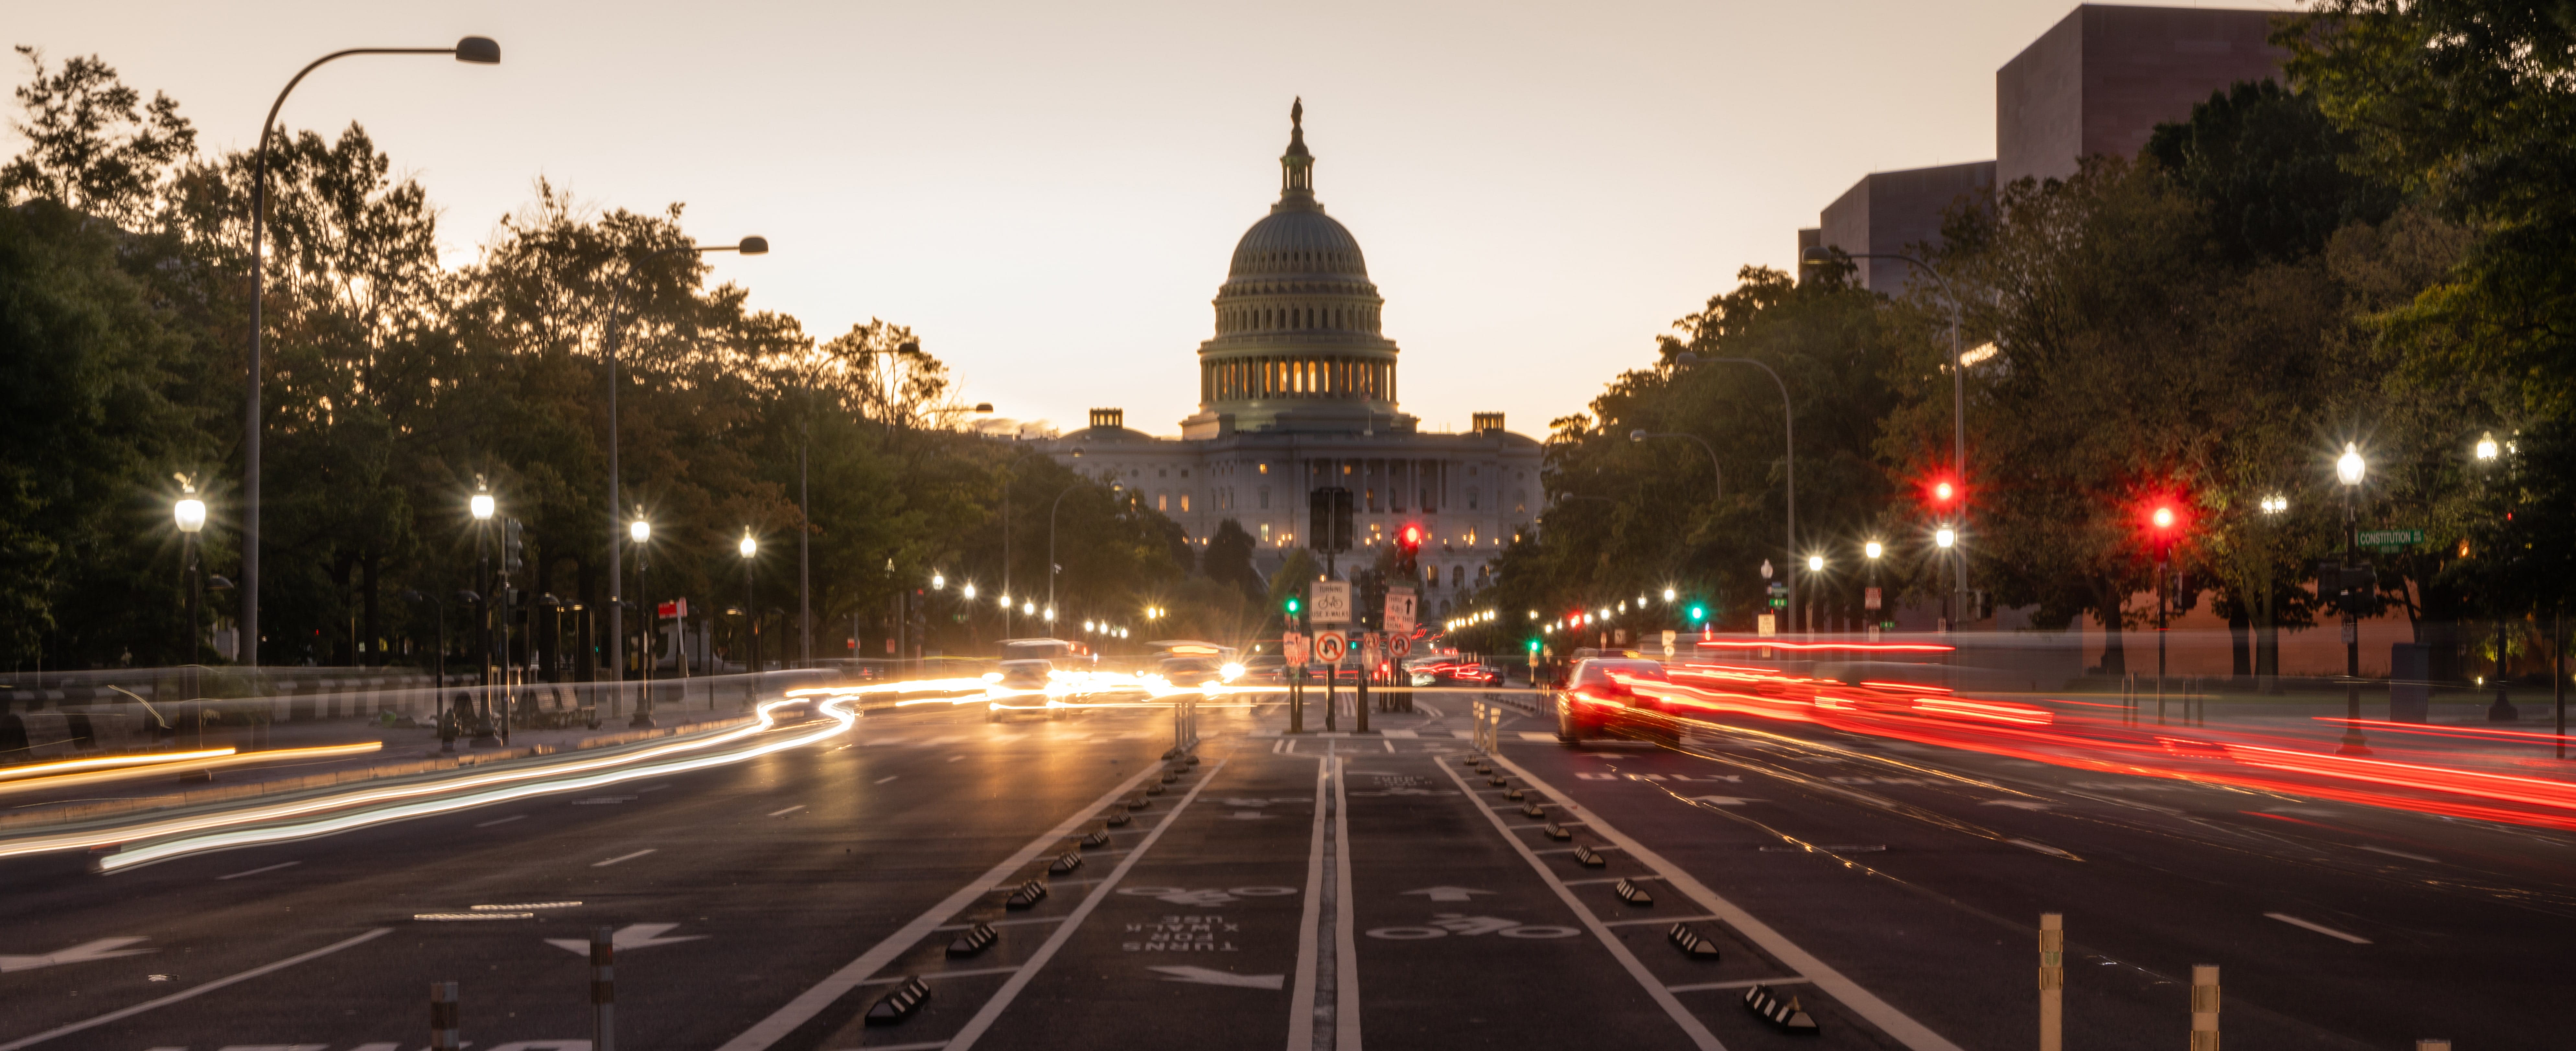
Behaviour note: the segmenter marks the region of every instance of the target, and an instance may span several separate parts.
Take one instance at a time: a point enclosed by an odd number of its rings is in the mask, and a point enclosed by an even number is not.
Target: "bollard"
[[[613,927],[603,925],[595,928],[590,947],[590,958],[592,973],[591,992],[594,1020],[593,1051],[615,1051],[614,1006],[614,952]]]
[[[2194,965],[2190,997],[2191,1019],[2190,1051],[2219,1051],[2219,1019],[2220,1001],[2219,968],[2215,965]]]
[[[431,982],[431,1023],[430,1051],[461,1051],[462,1045],[459,1034],[458,982]]]
[[[2039,936],[2040,964],[2038,978],[2039,1000],[2039,1051],[2062,1051],[2063,993],[2065,978],[2063,944],[2063,918],[2061,913],[2043,913]]]

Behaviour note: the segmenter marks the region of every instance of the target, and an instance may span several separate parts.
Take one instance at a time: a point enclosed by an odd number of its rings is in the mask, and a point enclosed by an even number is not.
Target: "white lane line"
[[[877,785],[883,785],[899,778],[900,775],[891,775],[872,782]]]
[[[945,761],[948,762],[956,762],[961,760],[965,757],[961,754],[949,756]]]
[[[873,1046],[868,1051],[936,1051],[947,1047],[947,1041],[931,1041],[923,1042]]]
[[[230,880],[273,871],[301,864],[300,860],[281,863],[216,877],[219,881]]]
[[[764,1051],[807,1022],[985,894],[988,886],[1007,878],[1050,849],[1160,771],[1159,766],[1149,765],[1090,804],[1080,809],[938,903],[846,965],[802,993],[747,1030],[719,1047],[718,1051]]]
[[[922,971],[911,974],[874,978],[864,981],[861,985],[879,985],[900,983],[911,977],[918,977],[924,980],[985,976],[1014,973],[1022,968],[1015,966],[952,971]],[[931,1046],[948,1046],[946,1041]]]
[[[2269,918],[2311,931],[2358,945],[2373,944],[2369,939],[2276,911],[2262,914]]]
[[[1568,795],[1498,754],[1493,759],[1532,786],[1560,800],[1568,811],[1586,811],[1591,830],[1623,848],[1632,858],[1659,873],[1672,886],[1790,968],[1808,977],[1817,987],[1913,1051],[1965,1051],[1959,1046],[1882,1000],[1733,903],[1721,897],[1683,869],[1601,820],[1599,815],[1574,803]]]
[[[1298,947],[1294,975],[1287,1051],[1310,1051],[1315,1046],[1314,1017],[1318,983],[1316,971],[1323,882],[1323,848],[1326,831],[1325,798],[1328,787],[1330,754],[1318,757],[1305,896],[1298,929]]]
[[[1725,1051],[1725,1047],[1694,1014],[1684,1007],[1625,945],[1575,894],[1568,881],[1560,880],[1549,867],[1520,837],[1512,834],[1504,821],[1497,815],[1487,810],[1484,815],[1549,887],[1631,976],[1666,1012],[1699,1051]],[[1463,790],[1469,787],[1459,770],[1447,762],[1434,763]]]
[[[1669,993],[1718,990],[1744,989],[1759,985],[1779,985],[1808,983],[1810,979],[1795,976],[1789,977],[1755,979],[1686,984],[1665,987]]]
[[[112,1022],[190,998],[368,942],[391,932],[392,928],[377,928],[330,945],[216,980],[163,997],[33,1035],[0,1045],[0,1051],[16,1051],[54,1038]]]
[[[1690,916],[1665,917],[1611,921],[1605,921],[1602,926],[1609,927],[1634,926],[1661,924],[1674,924],[1712,920],[1719,918],[1712,915],[1694,915]]]
[[[770,812],[766,816],[775,818],[784,816],[806,808],[806,805],[798,804]]]
[[[524,819],[527,815],[519,814],[479,823],[475,827],[480,828],[491,827]]]
[[[646,848],[595,863],[590,867],[607,867],[655,852],[659,848]]]
[[[1567,886],[1613,884],[1624,880],[1635,882],[1662,880],[1666,878],[1659,875],[1630,875],[1632,876],[1589,878],[1558,881]]]
[[[1349,831],[1346,779],[1347,758],[1335,757],[1334,764],[1336,880],[1335,884],[1337,945],[1335,995],[1335,1051],[1360,1051],[1362,1038],[1355,928],[1355,901]]]
[[[1395,750],[1391,739],[1382,739],[1381,742],[1386,752],[1393,753]]]
[[[1583,848],[1551,848],[1549,849],[1535,850],[1531,852],[1540,855],[1572,854]],[[1600,850],[1610,850],[1615,851],[1620,848],[1605,845],[1593,847],[1596,852]]]
[[[1042,917],[980,921],[987,926],[997,927],[1015,925],[1027,925],[1063,922],[1064,916]],[[969,923],[947,924],[932,928],[933,931],[955,931],[972,929],[977,924]]]
[[[2396,857],[2422,862],[2437,864],[2441,863],[2437,858],[2370,845],[2362,845],[2359,849]]]
[[[954,1051],[967,1051],[991,1026],[998,1017],[1125,876],[1228,763],[1221,759],[1205,772],[1201,780],[1173,805],[1165,820],[1103,879],[1020,967],[947,1044]],[[1148,773],[1159,773],[1158,769],[1148,766]]]

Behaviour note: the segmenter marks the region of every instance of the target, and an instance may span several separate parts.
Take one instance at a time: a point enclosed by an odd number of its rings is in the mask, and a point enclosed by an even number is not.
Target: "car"
[[[1444,685],[1495,686],[1501,683],[1502,677],[1498,672],[1480,663],[1447,659],[1413,662],[1408,667],[1409,684],[1418,687],[1428,687]]]
[[[1193,688],[1221,683],[1223,679],[1222,665],[1214,658],[1184,656],[1165,658],[1157,662],[1156,673],[1176,687]]]
[[[1277,654],[1263,654],[1254,656],[1244,663],[1245,671],[1242,679],[1247,682],[1280,683],[1286,681],[1287,669],[1284,657]]]
[[[1006,659],[999,663],[995,685],[998,689],[1017,691],[1037,691],[1037,695],[1022,694],[990,702],[988,706],[988,720],[997,721],[1010,714],[1037,714],[1042,712],[1052,719],[1065,719],[1065,708],[1051,705],[1044,693],[1051,684],[1056,667],[1053,660],[1039,658]]]
[[[1558,722],[1558,739],[1569,746],[1636,724],[1636,713],[1661,711],[1659,704],[1649,697],[1639,697],[1628,681],[1670,682],[1660,663],[1651,660],[1618,658],[1590,658],[1577,663],[1555,699]]]

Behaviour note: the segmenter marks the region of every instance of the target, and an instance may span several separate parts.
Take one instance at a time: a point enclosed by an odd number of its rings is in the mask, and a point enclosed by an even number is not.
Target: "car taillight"
[[[1598,706],[1621,706],[1625,691],[1614,687],[1598,684],[1589,684],[1573,689],[1570,694],[1578,701]]]

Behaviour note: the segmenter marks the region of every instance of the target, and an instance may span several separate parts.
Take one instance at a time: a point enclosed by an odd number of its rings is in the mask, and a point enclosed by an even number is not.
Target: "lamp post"
[[[622,679],[624,652],[623,602],[613,592],[621,585],[620,553],[622,549],[613,511],[621,505],[617,380],[619,341],[624,321],[631,311],[627,300],[633,290],[622,287],[603,342],[608,374],[607,419],[608,432],[607,459],[609,534],[607,575],[612,591],[607,604],[610,682],[617,683]],[[700,245],[694,243],[667,247],[645,255],[643,262],[684,252],[702,255],[715,252],[737,252],[746,256],[764,255],[770,250],[767,240],[760,236],[749,236],[732,245]]]
[[[2258,606],[2262,621],[2256,640],[2255,678],[2258,692],[2268,694],[2278,691],[2278,661],[2273,572],[2270,542],[2277,534],[2276,518],[2288,510],[2289,504],[2286,496],[2274,494],[2261,498],[2258,507],[2264,519],[2266,543],[2264,547],[2262,589]]]
[[[2491,582],[2491,604],[2495,627],[2495,654],[2492,672],[2496,698],[2487,715],[2490,721],[2509,722],[2518,719],[2518,712],[2509,700],[2505,580],[2509,572],[2511,516],[2508,512],[2499,528],[2497,543],[2488,545],[2491,551],[2487,576]],[[2474,445],[2474,456],[2482,471],[2482,484],[2492,497],[2494,470],[2499,463],[2501,450],[2492,433],[2488,432]]]
[[[1807,571],[1811,579],[1820,578],[1825,566],[1825,559],[1820,555],[1809,555],[1805,561]],[[1806,617],[1804,622],[1806,632],[1811,642],[1815,631],[1814,603],[1810,601],[1805,608]]]
[[[1715,482],[1722,497],[1722,469],[1712,447],[1703,439],[1693,434],[1673,432],[1650,432],[1640,429],[1631,431],[1629,436],[1633,442],[1641,443],[1650,438],[1687,439],[1700,445],[1710,458]]]
[[[744,611],[749,661],[747,671],[754,676],[753,695],[756,701],[760,661],[758,631],[758,618],[754,601],[754,559],[758,550],[758,542],[747,526],[737,545],[743,568],[745,591]]]
[[[1056,553],[1056,513],[1063,499],[1078,487],[1080,483],[1066,487],[1052,503],[1050,511],[1048,582],[1048,619],[1052,621],[1052,611],[1055,604],[1055,579],[1058,573],[1058,567],[1055,561]]]
[[[493,671],[492,664],[493,633],[489,557],[486,543],[489,524],[496,513],[496,500],[488,493],[486,483],[477,476],[477,492],[469,498],[469,512],[475,523],[477,555],[476,591],[479,614],[476,641],[478,672],[477,728],[474,744],[481,745],[492,737],[489,696]]]
[[[304,66],[278,94],[266,116],[254,149],[254,188],[251,212],[251,285],[253,293],[249,321],[250,339],[246,369],[243,527],[241,601],[241,663],[252,668],[259,666],[260,590],[262,399],[262,313],[264,290],[265,147],[285,99],[304,78],[320,66],[340,58],[361,55],[450,55],[462,63],[491,65],[500,62],[500,47],[488,37],[468,36],[449,48],[356,48],[333,52]]]
[[[1879,596],[1878,567],[1886,549],[1880,541],[1873,540],[1865,542],[1864,553],[1868,568],[1868,581],[1864,604],[1864,612],[1869,620],[1864,634],[1867,641],[1875,642],[1879,639],[1880,623],[1879,607],[1883,603]]]
[[[2167,588],[2172,530],[2178,519],[2170,506],[2159,505],[2151,511],[2150,520],[2155,532],[2157,555],[2156,597],[2157,601],[2157,693],[2159,726],[2166,722],[2165,701],[2166,694],[2168,609]]]
[[[1798,545],[1795,538],[1794,430],[1793,406],[1784,382],[1769,365],[1749,358],[1703,358],[1691,352],[1680,352],[1675,359],[1679,364],[1694,365],[1704,362],[1743,364],[1759,368],[1773,380],[1783,399],[1784,427],[1784,478],[1786,497],[1786,544],[1784,551],[1793,557]],[[1786,574],[1785,613],[1794,624],[1799,610],[1797,594],[1796,572]]]
[[[2354,755],[2370,754],[2360,728],[2357,615],[2357,599],[2350,596],[2349,582],[2357,558],[2357,535],[2355,493],[2365,476],[2366,464],[2355,443],[2349,442],[2335,464],[2336,476],[2343,487],[2345,510],[2345,549],[2342,567],[2345,586],[2339,589],[2346,597],[2343,613],[2343,639],[2347,652],[2347,729],[2338,750],[2339,754]]]
[[[1949,525],[1943,525],[1935,531],[1935,544],[1943,559],[1950,558],[1957,543],[1957,531]],[[1945,634],[1953,629],[1953,611],[1951,605],[1954,595],[1945,595],[1943,605],[1943,614],[1941,620],[1941,629]]]
[[[198,658],[197,635],[200,569],[197,558],[197,538],[205,523],[207,514],[205,504],[197,495],[192,482],[182,475],[182,497],[174,503],[175,524],[183,539],[183,569],[186,623],[181,651],[181,664],[195,664]]]
[[[652,653],[651,637],[658,624],[657,612],[651,607],[646,580],[649,569],[648,546],[652,533],[650,521],[641,516],[640,509],[638,515],[628,526],[629,540],[635,549],[637,565],[637,604],[644,631],[639,641],[639,675],[641,696],[630,726],[636,728],[650,728],[656,725],[652,715],[653,697],[650,688]]]

